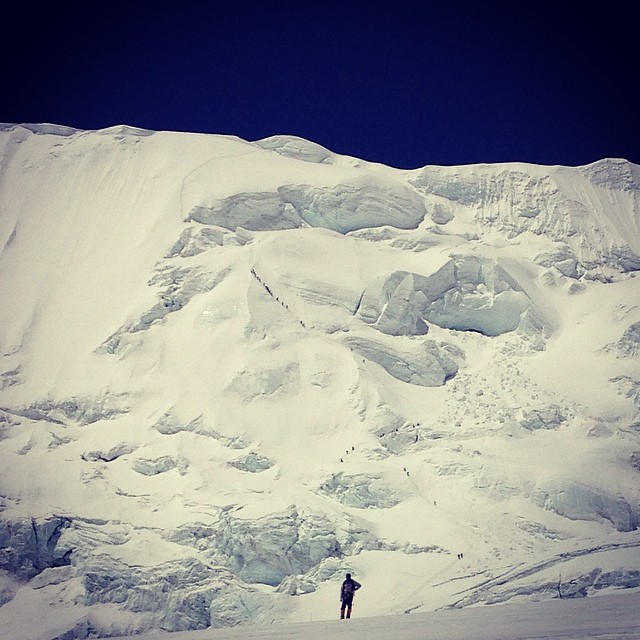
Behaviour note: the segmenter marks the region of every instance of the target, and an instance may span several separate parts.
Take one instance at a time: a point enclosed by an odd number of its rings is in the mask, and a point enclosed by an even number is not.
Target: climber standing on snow
[[[350,573],[346,573],[346,578],[342,584],[340,596],[341,604],[340,619],[345,619],[345,608],[346,610],[346,617],[348,620],[351,616],[354,594],[362,585],[353,579],[352,578]]]

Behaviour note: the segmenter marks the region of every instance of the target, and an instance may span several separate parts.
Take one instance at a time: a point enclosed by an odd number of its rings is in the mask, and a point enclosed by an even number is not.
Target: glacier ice
[[[566,481],[553,481],[543,487],[539,487],[533,494],[533,498],[542,506],[572,520],[610,521],[618,531],[626,532],[635,530],[638,525],[639,517],[638,508],[631,505],[621,496],[612,495],[605,491],[581,483]]]
[[[639,416],[637,271],[640,267],[638,166],[612,158],[579,168],[509,164],[396,170],[339,155],[292,135],[247,142],[228,136],[191,136],[119,126],[95,133],[48,125],[0,126],[0,295],[11,303],[0,307],[0,597],[0,625],[26,597],[43,620],[52,607],[67,616],[52,636],[68,638],[299,620],[324,613],[325,602],[345,571],[355,571],[376,585],[362,601],[363,615],[556,595],[560,567],[566,597],[637,586]],[[607,565],[599,561],[607,544],[618,555]]]
[[[516,329],[525,311],[536,312],[534,303],[510,274],[496,261],[473,256],[462,255],[453,257],[434,273],[427,276],[402,272],[391,273],[387,278],[377,280],[364,292],[359,310],[360,317],[383,332],[392,335],[418,335],[428,333],[428,322],[446,328],[464,331],[477,331],[489,336],[496,336]]]

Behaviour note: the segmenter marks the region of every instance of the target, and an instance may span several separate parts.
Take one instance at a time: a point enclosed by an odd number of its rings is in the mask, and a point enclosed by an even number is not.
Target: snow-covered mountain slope
[[[279,136],[251,143],[227,136],[142,131],[125,126],[90,132],[49,125],[2,125],[0,132],[0,580],[0,623],[9,628],[25,615],[49,621],[34,626],[33,638],[104,636],[156,629],[175,630],[335,618],[339,585],[348,570],[365,586],[356,599],[359,617],[519,599],[572,597],[640,587],[640,282],[640,167],[614,158],[577,168],[508,164],[398,170],[345,157],[297,137]]]

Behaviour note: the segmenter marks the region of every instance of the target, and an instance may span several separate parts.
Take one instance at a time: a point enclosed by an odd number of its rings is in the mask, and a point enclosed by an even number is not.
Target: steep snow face
[[[609,158],[579,169],[515,164],[397,170],[344,157],[297,137],[277,136],[251,143],[232,137],[144,131],[124,126],[91,133],[47,124],[0,127],[0,381],[0,604],[2,627],[12,629],[21,615],[50,620],[49,637],[69,637],[332,618],[343,572],[352,571],[365,586],[358,600],[359,616],[380,615],[526,598],[568,596],[639,587],[640,443],[639,167]],[[23,624],[10,637],[25,639]]]

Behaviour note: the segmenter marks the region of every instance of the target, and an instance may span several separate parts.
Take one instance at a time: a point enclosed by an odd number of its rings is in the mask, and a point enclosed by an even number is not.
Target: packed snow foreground
[[[0,578],[0,627],[8,640],[103,637],[155,631],[332,620],[339,616],[339,587],[347,571],[362,585],[354,601],[353,618],[435,611],[474,605],[593,596],[640,588],[640,167],[618,158],[574,168],[508,164],[399,170],[339,155],[300,138],[281,136],[250,142],[227,136],[144,131],[127,127],[82,131],[51,125],[0,126]]]

